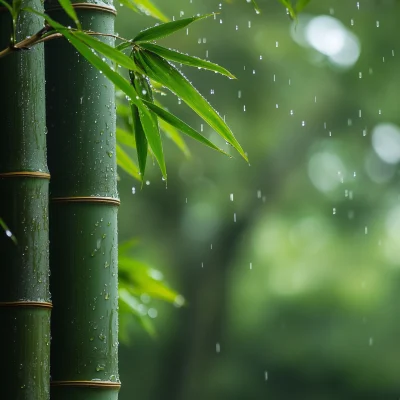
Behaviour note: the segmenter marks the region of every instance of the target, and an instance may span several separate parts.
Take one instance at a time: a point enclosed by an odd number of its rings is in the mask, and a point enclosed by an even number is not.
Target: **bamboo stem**
[[[0,234],[0,246],[2,277],[0,281],[0,349],[1,358],[0,367],[1,384],[0,397],[6,399],[29,400],[34,399],[49,400],[50,394],[49,382],[50,318],[51,307],[49,289],[48,250],[48,193],[49,177],[46,160],[46,142],[44,80],[44,62],[43,45],[38,45],[31,52],[13,51],[12,56],[0,60],[0,75],[2,79],[0,98],[0,194],[0,213],[11,235]],[[27,36],[42,31],[43,22],[41,18],[33,14],[24,13],[19,19],[15,38],[25,45]],[[0,48],[7,46],[12,34],[12,22],[10,13],[0,13]],[[28,6],[40,11],[44,11],[40,0],[23,0],[23,6]],[[37,40],[34,34],[30,40]]]
[[[51,283],[54,306],[52,325],[52,349],[51,372],[53,382],[51,388],[52,400],[117,400],[119,387],[118,358],[117,215],[119,202],[116,182],[115,89],[105,76],[94,68],[66,41],[50,41],[45,42],[46,64],[47,121],[48,130],[49,164],[52,175],[50,211],[51,217]],[[86,32],[99,35],[102,41],[110,45],[114,43],[114,13],[92,8],[75,8],[79,19]],[[49,0],[45,5],[50,16],[67,27],[71,22],[61,9],[55,9]]]

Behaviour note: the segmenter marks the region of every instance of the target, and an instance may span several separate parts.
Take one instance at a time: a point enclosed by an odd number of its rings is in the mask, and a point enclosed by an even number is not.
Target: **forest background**
[[[168,188],[156,166],[149,166],[144,187],[122,172],[119,188],[122,201],[119,217],[120,241],[140,237],[131,254],[161,271],[168,283],[186,298],[187,306],[179,308],[143,297],[143,305],[158,332],[154,339],[133,320],[122,319],[120,359],[121,399],[211,400],[276,399],[386,399],[399,397],[400,348],[398,311],[400,302],[399,244],[400,216],[399,196],[400,122],[398,97],[400,81],[400,44],[394,35],[400,7],[396,0],[312,1],[294,23],[278,2],[260,2],[261,14],[256,14],[250,4],[240,0],[232,4],[211,0],[176,0],[172,2],[155,2],[167,16],[176,18],[219,11],[219,16],[202,21],[162,42],[166,45],[215,62],[229,69],[238,79],[232,82],[214,73],[183,68],[184,73],[223,116],[248,154],[250,167],[236,156],[232,161],[195,143],[190,143],[191,158],[185,158],[173,143],[165,140]],[[171,94],[161,98],[164,104],[216,143],[225,144]],[[138,17],[120,7],[116,30],[122,37],[131,37],[149,25],[149,18]]]

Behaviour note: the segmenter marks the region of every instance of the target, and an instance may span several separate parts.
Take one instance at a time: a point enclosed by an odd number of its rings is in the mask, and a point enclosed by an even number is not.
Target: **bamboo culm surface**
[[[118,321],[117,212],[119,203],[117,190],[115,126],[116,122],[114,85],[94,68],[63,38],[45,43],[47,117],[49,156],[49,167],[52,174],[50,189],[50,238],[51,286],[53,301],[51,364],[51,400],[117,400],[119,384],[118,367]],[[80,0],[76,11],[84,29],[110,34],[114,33],[114,9],[111,3],[83,4]],[[67,26],[74,24],[64,13],[56,2],[48,1],[44,6],[51,17]],[[113,45],[114,38],[102,37],[105,43]]]
[[[27,51],[15,51],[0,61],[0,215],[16,238],[16,244],[4,233],[0,235],[0,266],[2,278],[0,280],[0,397],[5,399],[22,400],[48,400],[50,395],[49,385],[50,323],[51,309],[49,287],[48,194],[49,177],[46,160],[45,91],[43,43]],[[40,30],[43,26],[43,19],[30,13],[22,12],[19,18],[15,38],[20,41]],[[12,22],[10,14],[3,7],[0,12],[0,50],[8,47],[12,33]],[[40,0],[24,0],[21,7],[30,7],[43,12],[43,6]]]

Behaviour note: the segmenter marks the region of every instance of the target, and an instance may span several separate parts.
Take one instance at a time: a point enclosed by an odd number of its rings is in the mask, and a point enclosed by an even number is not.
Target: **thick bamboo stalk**
[[[116,177],[115,126],[116,122],[113,85],[98,71],[85,61],[66,40],[62,39],[46,43],[46,80],[49,163],[52,179],[50,190],[51,286],[53,295],[52,342],[51,371],[52,400],[89,400],[117,400],[119,384],[118,369],[118,310],[117,257],[117,220],[118,198]],[[80,1],[76,11],[84,29],[110,34],[114,33],[114,14],[112,4],[100,3],[84,4]],[[73,25],[56,3],[49,2],[45,5],[52,18],[66,25]],[[108,37],[101,40],[113,45],[113,39]]]
[[[16,51],[0,60],[0,142],[0,215],[17,239],[16,245],[3,231],[0,235],[0,266],[1,272],[0,291],[0,397],[5,399],[22,400],[49,400],[50,305],[48,258],[48,173],[46,159],[45,96],[43,45],[38,45],[30,50]],[[43,19],[23,11],[19,19],[17,29],[17,41],[35,33],[43,27]],[[2,8],[0,12],[0,50],[9,46],[12,31],[11,15]],[[40,0],[26,0],[22,6],[31,7],[39,11],[44,11]]]

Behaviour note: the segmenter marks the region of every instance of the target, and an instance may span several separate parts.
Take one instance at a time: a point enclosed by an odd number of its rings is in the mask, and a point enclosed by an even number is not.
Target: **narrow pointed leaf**
[[[132,108],[132,115],[134,127],[140,169],[143,178],[148,150],[147,140],[159,165],[163,176],[166,180],[166,169],[162,145],[161,137],[159,129],[157,117],[150,113],[150,118],[142,114],[141,110]],[[136,91],[143,100],[145,99],[150,102],[153,102],[153,96],[151,88],[147,78],[140,74],[130,71],[131,82],[135,87]]]
[[[191,156],[190,151],[188,147],[177,129],[163,120],[164,119],[159,118],[159,124],[161,131],[163,131],[175,144],[184,154],[187,158]]]
[[[299,13],[307,6],[310,1],[311,0],[298,0],[296,4],[296,12]]]
[[[137,57],[146,73],[151,79],[157,81],[168,88],[182,99],[220,135],[238,151],[247,162],[247,157],[240,145],[225,122],[195,88],[191,84],[177,69],[162,58],[155,54],[145,50],[136,52]]]
[[[140,306],[140,302],[133,296],[132,296],[126,288],[122,287],[119,291],[119,302],[121,306],[121,310],[123,311],[125,306],[129,313],[133,315],[138,322],[142,327],[150,336],[155,337],[156,335],[155,329],[151,321],[148,316],[141,314],[139,304]]]
[[[113,61],[125,68],[132,70],[138,70],[132,59],[117,49],[112,47],[108,45],[96,38],[84,32],[74,31],[76,32],[71,32],[72,34],[87,45],[108,58]]]
[[[148,144],[142,123],[140,119],[139,110],[136,106],[132,104],[131,109],[132,107],[132,115],[134,132],[135,136],[135,140],[137,148],[137,154],[142,183],[143,183],[147,159],[148,148]]]
[[[13,244],[17,244],[17,240],[16,238],[9,229],[5,222],[4,222],[2,218],[0,218],[0,226],[4,231],[4,233],[15,243]]]
[[[159,117],[161,118],[169,124],[173,126],[177,129],[203,144],[226,155],[228,154],[220,149],[215,145],[187,124],[175,116],[164,109],[152,103],[146,102],[148,101],[143,100],[146,106]]]
[[[159,21],[167,22],[169,19],[149,0],[132,0],[137,8],[141,11],[155,18],[161,20]]]
[[[78,28],[79,29],[81,30],[82,28],[74,8],[73,7],[70,1],[71,0],[59,0],[59,2],[61,6],[68,15],[74,22]]]
[[[125,151],[117,144],[116,149],[117,163],[119,167],[120,167],[126,172],[133,177],[138,180],[140,180],[140,177],[138,168],[133,161]]]
[[[148,41],[152,41],[158,39],[168,36],[177,31],[183,29],[195,21],[203,19],[215,14],[208,14],[205,15],[183,19],[162,24],[144,30],[139,33],[133,40],[136,42]]]
[[[137,13],[141,12],[140,11],[135,4],[134,1],[130,0],[120,0],[120,3],[124,6],[128,8]]]
[[[176,62],[194,67],[201,68],[216,72],[226,76],[232,79],[236,79],[234,75],[232,74],[226,69],[214,63],[184,54],[177,51],[168,49],[151,43],[141,43],[141,47],[154,53],[166,59]]]
[[[252,3],[255,10],[257,14],[260,14],[261,12],[261,10],[258,5],[256,1],[257,0],[252,0]]]
[[[296,19],[297,18],[296,13],[292,5],[291,0],[279,0],[286,8],[288,10],[289,14],[292,19]]]
[[[127,146],[131,148],[136,149],[136,145],[135,138],[133,134],[121,128],[117,127],[116,132],[116,138],[118,143]]]

